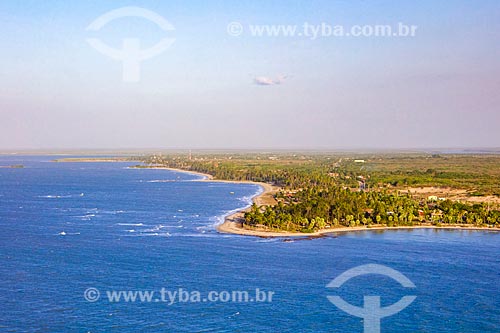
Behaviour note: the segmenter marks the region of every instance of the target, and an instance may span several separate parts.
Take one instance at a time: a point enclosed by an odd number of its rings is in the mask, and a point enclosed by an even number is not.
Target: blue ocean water
[[[260,189],[255,185],[196,181],[200,176],[164,170],[128,169],[129,163],[52,163],[53,156],[1,156],[0,165],[25,164],[23,169],[0,168],[0,332],[363,332],[363,319],[344,313],[328,301],[327,296],[338,295],[354,305],[361,307],[364,295],[380,295],[384,307],[409,294],[417,296],[416,300],[404,310],[381,321],[382,332],[500,332],[500,234],[496,232],[427,230],[345,233],[309,240],[268,239],[220,234],[213,227],[229,212],[245,206]],[[272,302],[176,302],[172,304],[163,301],[139,302],[110,302],[106,291],[158,291],[162,288],[207,294],[212,291],[274,291]],[[417,288],[408,290],[387,277],[372,275],[356,277],[337,290],[325,288],[330,281],[348,269],[365,264],[379,264],[398,270],[413,282]],[[83,296],[88,288],[100,290],[100,298],[92,303]]]

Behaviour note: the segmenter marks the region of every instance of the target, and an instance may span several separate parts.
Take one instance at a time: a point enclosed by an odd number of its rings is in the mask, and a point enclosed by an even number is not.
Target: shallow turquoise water
[[[347,233],[311,240],[264,239],[216,233],[214,226],[227,212],[246,206],[259,187],[247,184],[196,182],[193,175],[162,170],[127,169],[127,163],[51,163],[52,157],[30,157],[0,156],[0,165],[25,164],[25,169],[0,169],[0,331],[5,332],[342,332],[363,332],[362,320],[342,312],[327,300],[327,295],[338,295],[355,305],[362,305],[364,295],[381,295],[383,307],[395,302],[405,295],[417,295],[416,300],[401,312],[382,320],[382,332],[500,332],[500,234],[496,232],[425,230]],[[169,290],[199,291],[204,297],[211,291],[274,291],[272,302],[174,302],[110,302],[105,291],[158,291],[162,288]],[[389,278],[377,275],[356,277],[337,290],[325,288],[330,281],[345,271],[363,264],[381,264],[400,271],[416,285],[414,290],[405,289]],[[102,295],[96,302],[86,301],[83,293],[90,287],[97,288]]]

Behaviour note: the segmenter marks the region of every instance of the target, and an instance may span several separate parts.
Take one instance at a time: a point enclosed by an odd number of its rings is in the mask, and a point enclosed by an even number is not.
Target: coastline
[[[145,167],[142,169],[160,169],[186,173],[197,175],[204,178],[197,180],[196,181],[223,182],[224,183],[249,184],[259,185],[262,189],[262,192],[257,194],[252,198],[252,202],[256,203],[258,205],[266,205],[275,204],[276,202],[273,196],[280,188],[267,183],[250,181],[242,180],[231,180],[215,179],[212,175],[200,172],[168,167],[156,167]],[[236,213],[229,215],[232,216],[244,212],[247,208],[243,208]]]
[[[280,189],[267,183],[250,181],[244,180],[231,180],[215,179],[212,175],[200,172],[169,167],[157,166],[159,167],[153,166],[149,167],[143,167],[139,168],[135,167],[128,167],[134,169],[153,169],[168,170],[178,172],[186,173],[196,175],[202,177],[201,179],[193,180],[196,181],[219,182],[225,183],[248,184],[258,185],[262,188],[262,192],[255,195],[251,200],[258,205],[265,205],[272,204],[276,203],[273,196],[275,192],[276,192]],[[239,212],[246,210],[246,208],[242,208]]]
[[[499,232],[500,228],[479,227],[464,225],[435,226],[431,225],[401,226],[392,227],[384,226],[376,226],[368,227],[364,226],[352,227],[346,227],[322,229],[312,233],[306,233],[256,229],[248,227],[243,224],[244,214],[251,207],[246,207],[224,217],[224,222],[216,226],[216,230],[221,233],[226,233],[247,236],[251,236],[263,238],[290,237],[321,237],[330,234],[351,232],[366,231],[400,230],[423,229],[440,229],[455,230],[478,231],[492,231]],[[131,169],[156,169],[187,173],[203,177],[194,181],[252,184],[262,187],[262,192],[257,194],[252,198],[252,202],[260,206],[274,205],[276,202],[274,195],[280,188],[267,183],[241,180],[239,181],[215,179],[212,175],[200,172],[175,168],[160,166],[155,166],[133,167],[132,165]],[[64,159],[55,161],[59,162],[123,162],[123,160],[101,159]]]
[[[280,188],[267,183],[241,180],[242,181],[214,179],[212,175],[195,171],[160,166],[156,167],[154,166],[148,167],[146,166],[139,169],[156,169],[167,170],[192,174],[203,177],[203,178],[195,181],[220,182],[227,183],[252,184],[260,186],[263,191],[252,197],[252,202],[260,206],[272,205],[278,202],[274,199],[274,194],[279,191]],[[242,235],[265,237],[287,236],[292,233],[285,234],[274,232],[245,229],[243,226],[242,220],[245,212],[251,208],[249,207],[245,207],[224,217],[224,222],[220,224],[216,225],[216,230],[221,233],[228,233]],[[297,236],[310,236],[314,234],[308,234],[298,233]]]
[[[426,229],[436,229],[471,231],[489,231],[500,232],[500,228],[459,226],[434,226],[430,225],[408,226],[386,227],[388,226],[362,227],[345,227],[324,229],[311,233],[290,232],[282,231],[270,231],[254,229],[250,229],[244,226],[241,221],[243,217],[243,213],[236,213],[227,217],[225,222],[217,227],[218,232],[235,234],[247,236],[252,236],[264,238],[289,237],[320,237],[329,234],[343,233],[365,231],[376,231],[399,230]]]
[[[141,169],[159,169],[192,174],[203,177],[203,178],[195,181],[220,182],[229,183],[252,184],[260,186],[263,191],[252,197],[252,202],[259,206],[263,206],[275,204],[274,194],[279,191],[280,187],[273,186],[267,183],[250,181],[238,181],[214,179],[213,175],[199,172],[168,167],[159,166],[159,167],[152,166],[150,167],[141,167]],[[250,236],[266,237],[287,236],[289,235],[280,234],[266,231],[261,231],[245,229],[242,222],[244,214],[251,207],[244,207],[235,212],[223,217],[224,218],[224,222],[215,226],[216,230],[221,233],[226,233]],[[307,236],[312,234],[300,234],[300,236]]]
[[[133,166],[127,168],[132,169],[151,169],[168,170],[178,172],[186,173],[196,175],[201,177],[203,178],[195,180],[196,181],[216,181],[212,175],[204,173],[199,172],[180,169],[168,167],[161,166],[155,167],[157,166],[149,166],[139,167]]]
[[[390,227],[386,226],[378,226],[368,227],[364,226],[354,227],[346,227],[322,229],[312,233],[306,233],[255,229],[247,227],[243,224],[244,218],[244,213],[250,208],[246,208],[225,217],[224,222],[216,227],[218,232],[247,236],[251,236],[264,238],[287,237],[320,237],[329,234],[350,232],[363,231],[418,229],[439,229],[480,231],[500,231],[500,228],[478,227],[464,225],[438,226],[429,225],[403,226]],[[270,204],[266,197],[270,196],[274,200],[273,195],[280,189],[264,183],[249,182],[263,186],[264,191],[253,198],[253,202],[260,206],[264,206]]]

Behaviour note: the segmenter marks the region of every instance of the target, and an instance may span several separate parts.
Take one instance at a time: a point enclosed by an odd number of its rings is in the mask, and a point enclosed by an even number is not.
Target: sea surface
[[[363,296],[380,296],[383,308],[396,302],[403,296],[413,295],[417,298],[404,310],[381,320],[381,332],[500,332],[500,233],[490,231],[413,230],[369,231],[338,234],[316,239],[268,239],[217,233],[215,227],[228,213],[246,206],[261,189],[255,185],[200,181],[200,176],[180,172],[127,168],[136,163],[54,163],[55,156],[0,156],[0,165],[24,164],[22,169],[0,168],[0,332],[363,332],[363,319],[344,313],[326,298],[337,295],[357,307],[363,307]],[[366,264],[377,264],[397,270],[414,284],[416,288],[406,288],[387,276],[372,274],[354,277],[338,288],[326,288],[328,283],[347,270]],[[273,292],[271,301],[204,301],[210,292],[226,295],[236,291],[246,291],[253,296],[257,288],[260,294]],[[145,301],[111,301],[107,293],[113,291],[153,291],[155,297]],[[184,295],[188,291],[190,299],[171,302],[157,297],[162,289]]]

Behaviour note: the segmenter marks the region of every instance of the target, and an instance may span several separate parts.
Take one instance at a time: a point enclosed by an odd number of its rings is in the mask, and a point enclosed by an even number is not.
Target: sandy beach
[[[365,231],[401,230],[422,229],[442,229],[457,230],[472,231],[476,230],[487,231],[500,231],[500,228],[474,227],[465,225],[457,226],[434,226],[430,225],[408,226],[389,227],[383,226],[361,227],[345,227],[324,229],[311,233],[290,232],[282,231],[269,231],[262,229],[251,229],[242,224],[243,213],[236,213],[226,218],[225,222],[216,228],[220,232],[251,236],[261,237],[265,238],[270,237],[319,237],[328,234]]]

